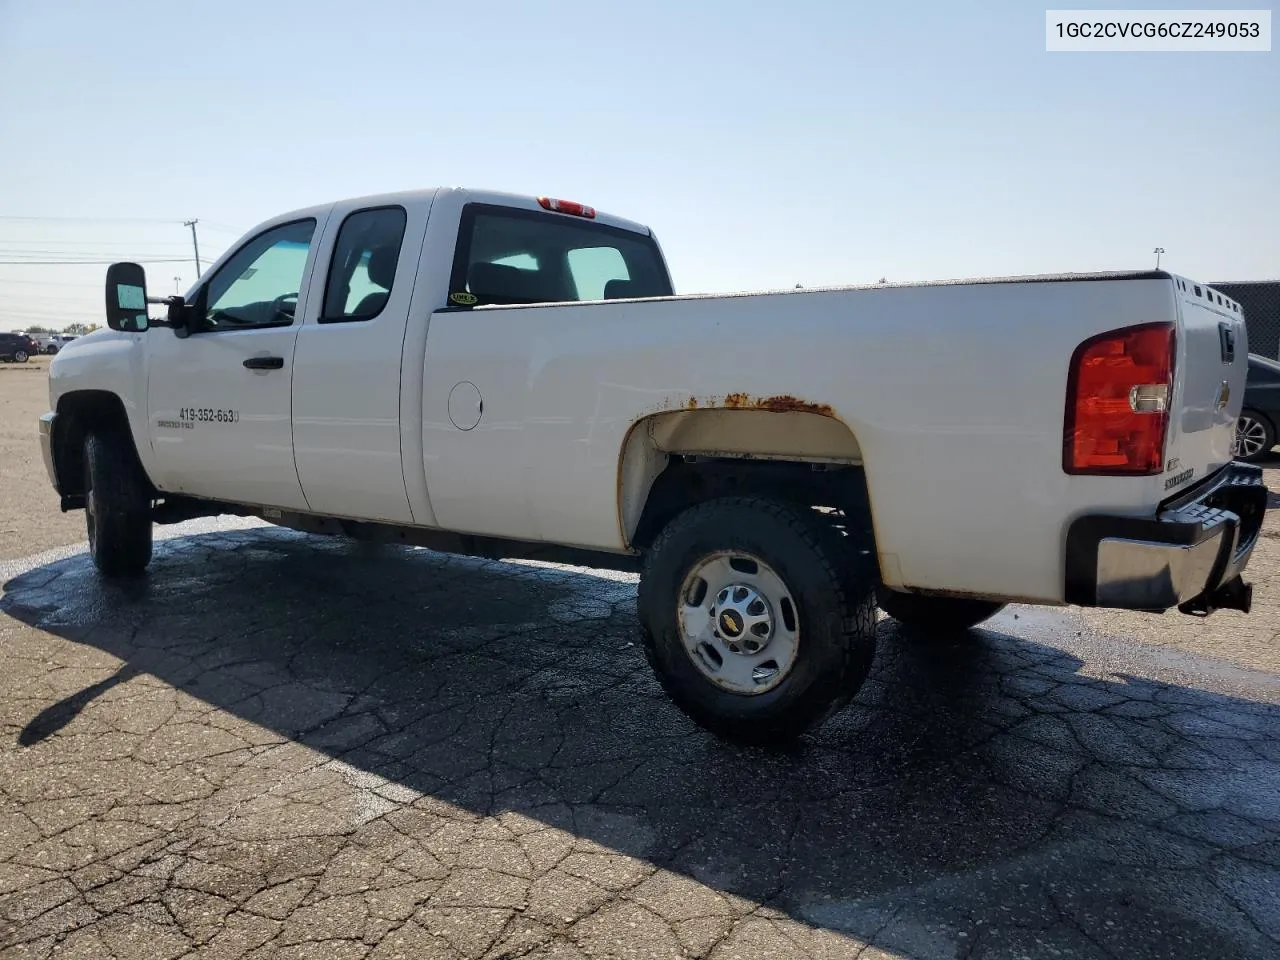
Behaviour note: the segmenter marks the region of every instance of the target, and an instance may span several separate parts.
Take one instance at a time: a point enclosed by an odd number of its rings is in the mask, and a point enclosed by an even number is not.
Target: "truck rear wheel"
[[[693,506],[672,520],[648,551],[640,583],[638,606],[645,652],[661,684],[678,707],[701,726],[726,739],[752,744],[775,744],[794,739],[844,706],[857,692],[869,672],[875,645],[875,602],[872,576],[851,577],[842,541],[807,508],[761,498],[728,497]]]
[[[102,575],[109,578],[136,576],[144,572],[152,556],[151,490],[131,445],[109,433],[90,433],[86,439],[84,449],[86,526],[91,558]]]
[[[1004,608],[1005,604],[997,602],[972,599],[928,596],[900,592],[881,587],[878,592],[878,604],[883,611],[904,625],[924,631],[940,633],[952,633],[965,631],[988,619]]]

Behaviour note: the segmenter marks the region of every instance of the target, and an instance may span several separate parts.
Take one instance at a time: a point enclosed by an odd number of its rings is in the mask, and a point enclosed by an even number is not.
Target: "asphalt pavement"
[[[6,565],[0,611],[0,958],[447,958],[582,957],[1227,958],[1280,956],[1280,678],[1217,660],[1099,635],[1068,613],[1016,606],[959,640],[914,636],[883,621],[875,673],[851,707],[793,749],[776,754],[725,745],[694,727],[661,694],[636,643],[634,577],[534,564],[497,563],[303,536],[274,528],[209,523],[160,544],[148,578],[126,586],[101,583],[84,554],[69,549]]]

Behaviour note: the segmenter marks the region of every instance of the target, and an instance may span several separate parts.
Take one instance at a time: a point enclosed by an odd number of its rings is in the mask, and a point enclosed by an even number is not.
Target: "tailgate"
[[[1203,284],[1174,275],[1175,297],[1178,309],[1177,341],[1174,372],[1174,388],[1166,444],[1165,469],[1161,484],[1162,500],[1206,478],[1232,461],[1236,422],[1241,411],[1248,368],[1248,343],[1240,305]]]

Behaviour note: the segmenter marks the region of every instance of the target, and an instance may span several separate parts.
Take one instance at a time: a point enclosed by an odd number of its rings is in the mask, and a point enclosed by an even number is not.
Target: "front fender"
[[[146,334],[101,330],[73,341],[51,361],[49,377],[50,408],[62,421],[51,424],[54,464],[64,485],[79,483],[58,466],[60,431],[71,426],[70,421],[93,422],[97,405],[118,408],[141,463],[148,476],[154,476],[154,461],[147,421],[147,402]]]

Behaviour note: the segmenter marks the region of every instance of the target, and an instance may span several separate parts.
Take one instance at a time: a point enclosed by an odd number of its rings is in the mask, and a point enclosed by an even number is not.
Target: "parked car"
[[[1250,354],[1248,374],[1241,415],[1237,423],[1236,444],[1236,456],[1244,461],[1256,462],[1269,459],[1277,442],[1277,427],[1280,423],[1280,363],[1255,354]]]
[[[1247,373],[1243,320],[1232,302],[1190,279],[1159,271],[778,291],[751,295],[675,296],[661,249],[649,228],[576,202],[447,188],[354,199],[280,215],[254,228],[206,273],[189,297],[149,298],[141,265],[115,263],[106,274],[107,330],[65,348],[49,367],[50,411],[39,420],[44,460],[63,509],[84,509],[90,556],[103,577],[140,576],[152,560],[153,524],[224,513],[259,516],[283,526],[494,558],[528,558],[638,571],[638,634],[662,687],[697,722],[733,740],[788,740],[848,702],[869,674],[876,641],[876,606],[906,625],[933,632],[970,629],[1014,602],[1208,614],[1250,608],[1252,590],[1242,577],[1261,530],[1267,494],[1261,467],[1232,460]],[[145,305],[166,302],[167,317],[152,322]]]
[[[48,339],[48,341],[44,348],[44,352],[49,355],[55,355],[70,342],[75,340],[77,336],[71,335],[54,335]]]
[[[18,333],[0,332],[0,361],[26,363],[31,356],[38,354],[39,350],[34,341],[26,333]]]

